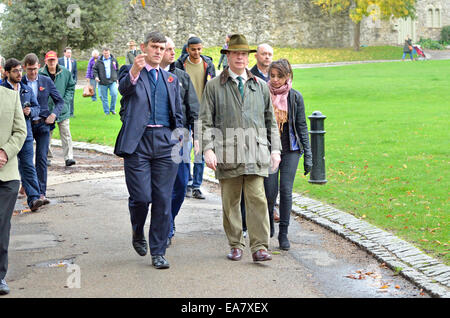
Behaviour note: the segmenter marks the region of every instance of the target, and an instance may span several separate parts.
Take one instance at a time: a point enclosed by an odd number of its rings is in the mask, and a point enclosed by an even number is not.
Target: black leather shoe
[[[45,202],[41,199],[37,199],[37,200],[32,201],[30,205],[30,210],[33,212],[37,211],[39,207],[41,207],[44,203]]]
[[[71,159],[69,159],[65,161],[65,166],[71,166],[75,164],[76,164],[75,160]]]
[[[152,256],[152,265],[157,269],[168,269],[170,266],[168,262],[164,257],[165,256],[159,255],[155,255],[157,256]]]
[[[5,280],[3,278],[0,282],[0,295],[6,295],[10,293],[10,290]]]
[[[206,198],[202,193],[200,189],[193,189],[192,193],[192,197],[198,199],[206,199]]]
[[[148,248],[147,247],[147,241],[146,241],[144,236],[138,236],[134,234],[133,233],[132,244],[136,252],[141,256],[145,256],[147,253]]]

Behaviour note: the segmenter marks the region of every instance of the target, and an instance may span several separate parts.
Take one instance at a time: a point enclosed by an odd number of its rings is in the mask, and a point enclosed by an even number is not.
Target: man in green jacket
[[[71,166],[76,163],[73,157],[73,152],[72,139],[70,131],[70,106],[74,95],[75,85],[71,72],[65,68],[58,65],[58,58],[56,52],[50,50],[45,56],[45,66],[39,70],[39,74],[40,74],[50,77],[53,81],[58,91],[64,100],[64,106],[56,121],[58,124],[64,156],[65,164],[67,166]],[[51,113],[55,106],[53,101],[50,97],[48,104],[49,110]],[[52,136],[54,125],[53,127],[51,133]],[[51,150],[49,150],[49,151],[51,155]]]
[[[27,127],[18,92],[4,87],[0,87],[0,98],[1,102],[0,111],[0,295],[4,295],[10,292],[9,288],[5,280],[8,264],[8,250],[10,234],[11,220],[20,184],[20,179],[17,156],[23,145],[27,136]]]
[[[244,197],[247,213],[246,218],[253,261],[264,261],[271,260],[271,255],[267,252],[269,243],[270,227],[264,188],[264,177],[268,177],[269,167],[275,172],[280,162],[280,154],[281,144],[268,87],[264,81],[256,77],[246,69],[248,62],[248,54],[256,50],[250,50],[246,39],[243,35],[235,34],[230,37],[229,47],[220,51],[227,55],[229,67],[222,72],[220,76],[207,82],[202,99],[199,116],[202,134],[195,139],[201,140],[206,165],[215,171],[216,177],[220,181],[223,210],[223,225],[232,251],[226,256],[231,260],[237,261],[241,259],[245,242],[243,237],[240,204],[242,189],[244,190]],[[200,127],[194,130],[199,131]]]

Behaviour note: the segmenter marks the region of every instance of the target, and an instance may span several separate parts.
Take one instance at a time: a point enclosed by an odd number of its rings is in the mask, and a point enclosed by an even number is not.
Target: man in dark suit
[[[30,87],[35,95],[40,106],[40,113],[31,119],[31,125],[34,139],[36,143],[35,165],[40,188],[41,199],[47,204],[51,202],[46,198],[47,176],[47,157],[50,139],[50,130],[64,107],[64,100],[59,93],[51,79],[46,76],[39,76],[38,73],[40,66],[38,57],[33,53],[28,53],[24,59],[24,64],[26,75],[22,77],[22,82]],[[55,106],[51,112],[48,106],[49,96],[53,101]]]
[[[64,50],[64,56],[58,59],[58,64],[65,67],[71,72],[73,80],[74,80],[75,84],[77,83],[77,64],[76,60],[72,58],[72,51],[70,47],[66,47]],[[70,105],[70,116],[73,117],[74,113],[74,98],[73,98]]]
[[[183,129],[183,117],[181,105],[179,82],[176,76],[159,67],[164,53],[166,42],[165,36],[158,32],[150,32],[146,37],[144,42],[140,46],[143,53],[136,57],[133,64],[122,66],[119,76],[119,91],[122,96],[120,113],[122,122],[122,126],[116,141],[114,153],[124,158],[124,165],[125,177],[129,195],[129,207],[132,226],[132,244],[137,253],[142,256],[147,255],[147,244],[144,233],[144,226],[148,212],[149,203],[152,203],[149,236],[149,243],[153,266],[158,269],[169,268],[169,262],[164,258],[171,219],[171,196],[178,166],[176,162],[172,157],[172,148],[179,143],[179,139],[172,139],[172,135],[177,128]]]

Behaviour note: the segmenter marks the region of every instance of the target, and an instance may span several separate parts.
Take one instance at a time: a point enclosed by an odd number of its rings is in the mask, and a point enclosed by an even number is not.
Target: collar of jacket
[[[61,73],[62,71],[62,69],[59,64],[57,64],[56,69],[55,77]],[[50,71],[49,73],[48,67],[49,66],[45,65],[43,71],[44,72],[49,76],[50,76]]]
[[[229,78],[231,79],[231,77],[228,70],[229,70],[229,67],[228,67],[224,69],[220,75],[220,81],[221,85],[225,85]],[[257,78],[247,69],[245,69],[248,79],[247,81],[253,80],[256,84],[257,82]]]

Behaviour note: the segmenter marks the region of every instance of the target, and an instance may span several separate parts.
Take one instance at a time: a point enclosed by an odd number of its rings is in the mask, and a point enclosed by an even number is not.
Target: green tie
[[[243,81],[242,77],[238,76],[237,78],[239,82],[238,87],[239,90],[241,95],[242,99],[244,98],[244,92]]]

